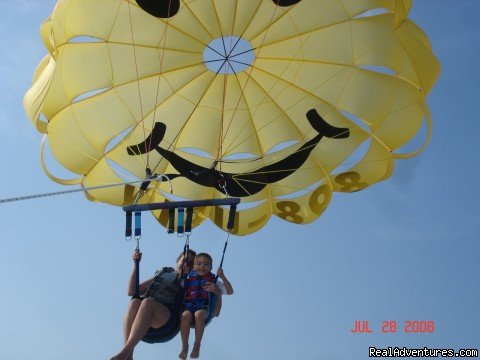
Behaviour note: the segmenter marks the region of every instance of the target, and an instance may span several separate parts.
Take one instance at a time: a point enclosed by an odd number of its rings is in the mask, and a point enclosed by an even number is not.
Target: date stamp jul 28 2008
[[[381,327],[380,329],[381,333],[394,333],[398,332],[411,333],[433,333],[435,330],[435,325],[434,321],[430,320],[407,320],[402,323],[399,323],[395,320],[385,320],[381,322]],[[360,334],[373,333],[374,329],[370,327],[369,320],[355,320],[352,329],[350,329],[350,332]]]

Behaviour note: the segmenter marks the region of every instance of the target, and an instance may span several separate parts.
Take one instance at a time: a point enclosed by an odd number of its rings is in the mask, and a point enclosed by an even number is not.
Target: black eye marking
[[[283,7],[287,7],[298,3],[302,0],[272,0],[275,4]]]
[[[178,13],[180,6],[180,0],[136,0],[137,4],[145,11],[151,15],[160,18],[168,18],[172,17]]]

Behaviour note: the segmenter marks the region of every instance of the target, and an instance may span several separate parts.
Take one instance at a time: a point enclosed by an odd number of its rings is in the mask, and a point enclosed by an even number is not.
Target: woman
[[[141,341],[148,332],[179,321],[178,314],[174,310],[174,304],[171,300],[172,291],[178,292],[180,289],[179,278],[181,274],[188,273],[191,269],[196,254],[193,250],[189,250],[186,263],[184,260],[184,253],[182,252],[177,259],[176,269],[169,268],[165,268],[161,271],[157,272],[155,276],[140,284],[139,289],[140,294],[146,294],[140,298],[135,297],[130,301],[124,321],[124,346],[118,354],[111,358],[111,360],[128,360],[132,359],[135,346]],[[135,279],[136,271],[134,266],[129,282],[128,291],[129,296],[135,295]],[[136,252],[133,255],[133,261],[140,261],[142,253]],[[177,295],[174,292],[173,299]]]

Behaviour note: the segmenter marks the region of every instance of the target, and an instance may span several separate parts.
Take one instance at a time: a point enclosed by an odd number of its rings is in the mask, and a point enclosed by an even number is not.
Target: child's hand
[[[221,291],[219,287],[215,284],[210,282],[207,282],[203,287],[203,289],[209,292],[212,292],[217,295],[221,295]]]
[[[224,273],[222,268],[220,266],[217,271],[217,275],[222,278],[224,277]]]

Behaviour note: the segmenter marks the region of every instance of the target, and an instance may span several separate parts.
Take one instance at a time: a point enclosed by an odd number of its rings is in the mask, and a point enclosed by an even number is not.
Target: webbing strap
[[[168,229],[167,231],[170,235],[170,233],[174,233],[174,226],[175,210],[174,208],[170,208],[169,210],[168,219]]]
[[[237,205],[235,204],[231,204],[230,207],[229,216],[227,225],[227,229],[229,230],[233,230],[234,228],[235,218]]]
[[[137,211],[135,213],[135,229],[134,233],[135,237],[141,237],[141,212]]]
[[[178,211],[177,220],[177,234],[183,234],[184,232],[184,209],[182,208],[178,208],[177,213]]]
[[[190,206],[188,209],[187,207],[187,212],[185,224],[185,231],[186,233],[190,233],[192,228],[193,210],[192,206],[191,208]]]
[[[129,239],[132,235],[132,212],[126,212],[126,221],[125,234],[125,238]]]

